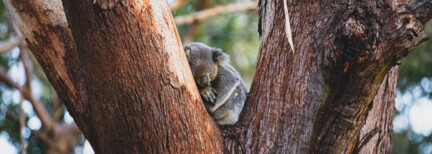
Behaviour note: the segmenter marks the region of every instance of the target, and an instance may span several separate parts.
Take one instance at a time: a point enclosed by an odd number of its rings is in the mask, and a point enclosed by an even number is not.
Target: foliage
[[[423,78],[432,78],[432,40],[428,40],[415,48],[414,52],[411,52],[407,57],[402,60],[402,64],[399,69],[399,73],[398,88],[402,93],[420,83]],[[429,22],[426,27],[426,29],[431,37],[432,35],[432,22]]]
[[[212,47],[221,48],[222,50],[230,55],[231,62],[236,69],[237,69],[244,79],[247,85],[250,87],[253,77],[255,69],[260,41],[258,31],[258,17],[255,11],[251,11],[247,12],[224,14],[212,17],[197,24],[197,28],[195,28],[193,33],[194,35],[192,41],[195,42],[202,42]],[[197,10],[192,5],[198,3],[192,1],[178,10],[173,12],[174,16],[180,16],[190,14]],[[184,42],[184,37],[190,30],[191,25],[183,25],[177,27],[180,35]],[[232,1],[226,1],[222,3],[215,3],[209,7],[216,5],[224,5],[234,2]]]
[[[415,48],[413,52],[403,59],[399,68],[399,76],[397,88],[398,92],[398,97],[404,97],[401,95],[408,95],[412,98],[407,102],[403,102],[402,99],[396,99],[401,101],[396,104],[398,111],[394,119],[403,119],[409,115],[413,106],[418,105],[419,99],[423,97],[432,99],[432,81],[432,70],[432,40],[424,42]],[[397,154],[402,153],[428,153],[432,152],[432,134],[425,136],[418,134],[412,130],[412,124],[408,123],[406,127],[400,130],[400,128],[394,128],[398,131],[393,132],[392,145],[392,152]],[[432,37],[432,22],[429,22],[426,26],[426,30]],[[395,127],[397,127],[397,123],[404,122],[403,120],[395,120]]]

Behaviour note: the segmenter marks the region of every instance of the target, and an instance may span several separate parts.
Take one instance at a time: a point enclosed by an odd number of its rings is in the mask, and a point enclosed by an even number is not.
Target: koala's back
[[[218,76],[212,85],[216,90],[219,95],[229,94],[224,100],[218,100],[218,102],[221,101],[221,104],[207,105],[206,106],[208,110],[214,117],[218,124],[223,125],[231,125],[236,123],[245,103],[247,95],[247,88],[239,73],[230,65],[225,63],[221,65],[220,64]]]

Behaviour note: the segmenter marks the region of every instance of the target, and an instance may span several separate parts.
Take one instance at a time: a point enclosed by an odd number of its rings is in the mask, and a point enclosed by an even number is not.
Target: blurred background
[[[26,149],[28,153],[48,153],[52,148],[59,149],[52,141],[56,141],[56,136],[43,129],[42,124],[33,107],[35,102],[43,105],[58,125],[74,125],[73,120],[65,109],[55,93],[40,67],[25,45],[0,51],[0,153],[20,153],[21,149]],[[180,36],[184,44],[192,42],[202,42],[210,46],[220,48],[230,55],[231,63],[240,73],[249,87],[252,81],[255,69],[260,42],[257,29],[258,23],[258,17],[256,11],[256,2],[245,0],[169,0]],[[394,131],[392,139],[392,153],[398,154],[407,153],[432,153],[432,41],[428,40],[420,45],[402,61],[399,70],[396,104],[397,111],[394,122]],[[14,26],[10,21],[5,5],[0,4],[0,45],[13,41],[22,41],[18,33],[14,31]],[[59,152],[82,153],[94,153],[89,144],[80,133],[74,134],[77,139],[74,143],[68,143],[67,151]],[[32,94],[33,102],[24,99],[19,88],[27,89]],[[432,37],[432,23],[427,24],[427,31]],[[16,83],[11,86],[9,82]],[[20,136],[20,127],[22,127]]]

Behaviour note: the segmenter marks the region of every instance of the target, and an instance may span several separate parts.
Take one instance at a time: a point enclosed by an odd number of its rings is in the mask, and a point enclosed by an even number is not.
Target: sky
[[[432,78],[428,79],[427,78],[423,78],[418,86],[415,87],[411,90],[404,92],[406,93],[397,92],[396,101],[396,109],[402,113],[395,117],[394,124],[394,131],[399,132],[406,129],[410,126],[415,133],[420,134],[426,136],[430,135],[432,132],[432,100],[423,95],[423,90],[427,93],[432,92]]]

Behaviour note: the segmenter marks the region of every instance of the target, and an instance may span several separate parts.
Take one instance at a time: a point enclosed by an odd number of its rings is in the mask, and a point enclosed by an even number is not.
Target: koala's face
[[[184,49],[186,53],[195,81],[199,87],[206,87],[211,85],[211,81],[212,81],[216,78],[218,71],[218,65],[215,59],[214,53],[215,53],[217,49],[211,48],[201,43],[192,43],[190,44],[185,46]]]

